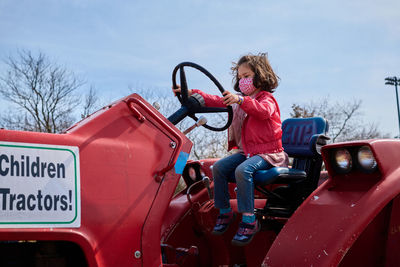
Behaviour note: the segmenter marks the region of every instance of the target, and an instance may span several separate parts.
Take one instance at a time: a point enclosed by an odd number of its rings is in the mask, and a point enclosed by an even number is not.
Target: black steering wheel
[[[179,100],[182,105],[180,109],[173,114],[168,118],[174,125],[178,123],[187,116],[188,116],[197,121],[198,119],[195,114],[198,113],[213,113],[228,112],[228,118],[227,122],[224,126],[220,127],[215,127],[207,125],[208,124],[202,125],[206,128],[213,131],[222,131],[226,129],[231,125],[233,117],[233,113],[231,105],[225,108],[217,107],[209,107],[201,106],[197,99],[188,96],[188,89],[184,67],[190,67],[194,68],[198,70],[208,77],[217,87],[221,93],[221,94],[225,91],[221,84],[217,81],[215,77],[205,69],[199,65],[189,62],[184,62],[177,65],[174,69],[172,75],[173,88],[177,88],[176,77],[177,72],[179,68],[180,74],[180,78],[181,94],[178,93],[177,96]]]

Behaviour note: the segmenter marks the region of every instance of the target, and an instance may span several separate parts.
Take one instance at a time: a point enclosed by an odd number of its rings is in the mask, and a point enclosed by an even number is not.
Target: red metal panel
[[[161,184],[163,188],[159,191],[160,183],[154,179],[155,172],[163,169],[170,164],[174,165],[179,148],[183,147],[185,152],[190,152],[191,142],[184,136],[158,112],[136,95],[132,95],[127,98],[137,98],[145,104],[135,106],[137,112],[145,118],[139,119],[137,113],[133,114],[124,101],[118,101],[72,127],[66,134],[53,134],[0,130],[0,141],[6,141],[45,144],[78,146],[80,153],[82,226],[77,229],[0,229],[0,240],[25,240],[29,239],[46,240],[67,240],[76,242],[82,247],[91,266],[125,266],[141,264],[143,257],[154,259],[160,264],[159,233],[161,228],[160,223],[151,222],[145,227],[147,232],[151,232],[158,240],[149,242],[146,246],[152,245],[152,251],[142,252],[141,236],[145,221],[150,210],[159,222],[166,207],[160,204],[154,209],[154,198],[158,203],[163,201],[167,203],[172,196],[178,179],[178,175],[173,175],[174,170],[170,170],[170,178],[165,178]],[[134,258],[135,251],[141,252],[141,257]],[[174,141],[178,146],[170,144]],[[162,194],[157,197],[158,192]]]
[[[385,262],[385,266],[390,267],[395,267],[399,266],[400,260],[400,255],[399,251],[400,247],[400,196],[397,196],[393,201],[391,211],[391,215],[390,222],[387,233],[386,253]]]
[[[390,204],[385,207],[368,225],[350,248],[340,263],[339,267],[348,267],[361,266],[366,267],[387,266],[385,263],[385,256],[386,242],[392,205]]]
[[[398,159],[400,155],[400,141],[392,141],[379,140],[375,141],[356,142],[330,145],[323,147],[323,154],[330,178],[308,197],[289,220],[275,240],[263,262],[264,266],[319,266],[337,266],[360,235],[364,232],[367,227],[378,215],[400,192],[400,171]],[[363,174],[359,172],[354,172],[344,175],[335,174],[329,163],[329,149],[346,146],[360,146],[362,145],[370,145],[379,166],[379,172],[372,174]],[[384,220],[376,224],[383,229],[385,224]]]

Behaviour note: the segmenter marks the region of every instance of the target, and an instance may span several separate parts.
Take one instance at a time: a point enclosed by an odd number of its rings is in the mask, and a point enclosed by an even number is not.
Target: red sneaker
[[[240,223],[238,231],[234,237],[232,241],[232,245],[243,246],[249,244],[252,240],[255,234],[260,230],[260,226],[258,220],[254,220],[256,221],[252,223],[246,223],[242,222]]]
[[[220,214],[217,219],[216,225],[214,227],[212,234],[217,235],[221,235],[226,232],[229,227],[230,224],[235,220],[236,216],[237,215],[233,212],[231,212],[224,214]]]

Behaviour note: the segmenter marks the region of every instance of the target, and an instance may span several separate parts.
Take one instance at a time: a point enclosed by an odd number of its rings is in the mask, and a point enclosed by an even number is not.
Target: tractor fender
[[[334,179],[330,178],[318,188],[305,200],[288,221],[279,234],[265,257],[262,266],[338,266],[357,240],[369,226],[368,235],[374,236],[369,232],[377,232],[376,236],[386,235],[381,241],[383,244],[373,244],[374,240],[369,240],[363,244],[358,242],[359,250],[376,252],[372,248],[381,248],[381,258],[386,258],[386,267],[392,262],[399,262],[400,256],[392,255],[399,247],[393,247],[394,240],[400,240],[400,218],[399,213],[400,201],[398,196],[400,191],[400,169],[399,164],[395,165],[394,159],[398,158],[398,150],[400,142],[393,144],[383,142],[369,142],[375,155],[386,155],[382,157],[376,157],[380,171],[376,180],[365,174],[357,173],[341,179]],[[380,225],[380,229],[372,229]],[[387,154],[393,154],[394,158]]]

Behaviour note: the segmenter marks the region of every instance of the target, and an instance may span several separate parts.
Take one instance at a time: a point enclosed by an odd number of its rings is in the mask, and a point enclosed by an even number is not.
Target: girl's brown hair
[[[278,82],[279,78],[274,72],[267,58],[267,53],[260,53],[257,55],[249,54],[241,57],[237,63],[233,63],[233,67],[231,68],[233,76],[234,76],[233,80],[234,84],[234,90],[240,92],[239,85],[238,72],[239,65],[246,64],[255,74],[253,79],[253,83],[256,88],[260,88],[262,90],[270,92],[274,92],[276,87],[278,86]]]

